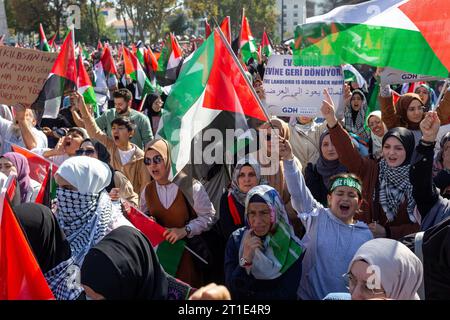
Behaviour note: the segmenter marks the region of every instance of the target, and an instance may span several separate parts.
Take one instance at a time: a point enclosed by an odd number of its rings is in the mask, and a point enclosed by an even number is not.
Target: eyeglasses
[[[147,166],[151,165],[152,163],[156,164],[160,164],[163,160],[163,159],[161,155],[157,155],[152,158],[149,158],[145,157],[144,160],[144,164]]]
[[[379,295],[386,294],[384,290],[382,289],[369,288],[373,286],[374,285],[366,283],[365,281],[360,290],[363,296],[368,297],[376,295]],[[358,284],[358,281],[351,272],[349,272],[342,275],[344,279],[346,286],[346,287],[349,291],[350,294],[352,294]]]
[[[78,156],[87,155],[85,156],[90,156],[95,154],[95,150],[93,149],[79,149],[76,151],[76,155]]]

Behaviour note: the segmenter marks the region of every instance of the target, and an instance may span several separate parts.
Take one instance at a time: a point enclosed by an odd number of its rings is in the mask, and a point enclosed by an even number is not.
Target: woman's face
[[[313,121],[313,118],[305,116],[301,116],[297,117],[297,119],[298,120],[300,124],[304,125],[309,123]]]
[[[145,154],[144,162],[146,165],[147,169],[154,180],[161,183],[165,183],[168,178],[169,173],[166,168],[166,166],[162,157],[160,153],[152,149],[149,149]]]
[[[79,151],[76,153],[84,152],[81,154],[92,158],[98,159],[98,155],[96,150],[94,146],[91,142],[88,141],[81,144],[80,147]]]
[[[330,161],[337,160],[338,158],[338,154],[332,142],[331,141],[330,135],[329,134],[325,136],[322,142],[321,149],[323,156],[326,160]]]
[[[241,191],[241,192],[246,193],[258,184],[257,177],[255,171],[252,166],[246,165],[241,168],[238,178],[238,186]]]
[[[367,262],[359,260],[354,262],[348,274],[348,285],[349,291],[353,300],[361,300],[378,299],[387,298],[386,294],[381,284],[380,273],[379,268],[371,267]]]
[[[359,111],[362,105],[363,101],[362,97],[358,94],[354,94],[351,99],[351,105],[353,110],[358,111]]]
[[[12,173],[16,175],[17,175],[17,170],[13,163],[6,158],[2,157],[0,159],[0,172],[1,172],[7,176],[8,176]]]
[[[376,116],[371,116],[368,120],[368,125],[370,129],[375,135],[379,137],[383,137],[385,133],[384,131],[384,127],[382,122],[381,119]]]
[[[358,195],[358,192],[353,188],[345,186],[340,186],[335,189],[331,194],[327,196],[330,209],[336,217],[345,223],[352,224],[353,218],[360,206],[361,202]]]
[[[61,176],[59,174],[55,174],[54,179],[55,177],[55,181],[60,188],[73,191],[77,191],[77,188],[71,184],[71,183],[66,180]]]
[[[415,123],[419,123],[422,121],[424,113],[423,105],[420,100],[419,102],[417,99],[413,99],[415,100],[412,100],[407,109],[407,117],[410,122]]]
[[[404,147],[400,141],[397,138],[393,137],[389,137],[385,142],[382,149],[383,157],[386,161],[389,167],[397,167],[401,165],[405,161],[406,157],[406,151]]]
[[[252,228],[256,236],[261,237],[267,235],[270,230],[271,226],[271,208],[265,203],[255,202],[253,203],[249,203],[248,208],[248,220],[250,228]]]
[[[428,102],[429,98],[429,93],[427,89],[423,87],[420,87],[416,89],[415,92],[416,93],[420,96],[420,98],[422,101],[424,105]]]

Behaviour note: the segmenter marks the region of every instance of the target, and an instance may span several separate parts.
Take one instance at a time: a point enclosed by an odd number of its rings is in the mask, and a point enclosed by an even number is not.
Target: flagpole
[[[185,249],[186,249],[190,252],[201,261],[207,265],[208,265],[208,262],[201,257],[191,249],[187,246],[185,244]]]
[[[227,49],[230,54],[237,65],[249,87],[250,87],[252,93],[256,99],[259,105],[263,111],[267,119],[270,120],[270,116],[268,114],[259,97],[254,89],[253,85],[252,85],[247,77],[243,68],[240,62],[234,53],[228,42],[225,37],[221,29],[222,28],[215,28],[217,29],[222,40],[224,42]]]
[[[445,91],[446,91],[446,89],[448,85],[449,79],[447,78],[444,83],[443,88],[440,93],[439,97],[435,105],[435,107],[436,109],[442,99]]]

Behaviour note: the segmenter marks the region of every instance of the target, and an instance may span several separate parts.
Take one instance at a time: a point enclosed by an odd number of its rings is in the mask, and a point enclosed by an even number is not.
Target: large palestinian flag
[[[450,13],[450,1],[436,0],[375,0],[356,5],[339,7],[324,15],[306,19],[306,24],[296,27],[295,36],[294,65],[324,65],[333,66],[347,63],[354,64],[365,64],[382,67],[389,67],[413,73],[444,77],[448,77],[450,66],[450,21],[448,17]]]
[[[32,108],[38,112],[40,118],[56,118],[59,112],[62,98],[66,93],[75,91],[77,80],[77,71],[72,31],[70,31],[65,39],[60,52],[44,85],[44,86]]]
[[[230,150],[225,144],[225,137],[230,134],[232,142],[238,142],[248,129],[253,128],[268,120],[255,93],[242,70],[237,59],[225,38],[215,29],[211,35],[185,64],[165,103],[165,112],[161,119],[160,128],[157,135],[167,140],[171,147],[172,170],[170,178],[175,178],[174,182],[182,184],[178,178],[185,176],[182,172],[205,183],[216,173],[221,170],[226,150]],[[216,153],[209,154],[215,147],[219,147]],[[221,134],[218,136],[206,137],[210,134]]]

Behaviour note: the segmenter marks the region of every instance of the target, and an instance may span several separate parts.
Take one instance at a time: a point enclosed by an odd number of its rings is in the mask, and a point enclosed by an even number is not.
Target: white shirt
[[[15,144],[24,148],[26,148],[21,134],[18,136],[15,135],[13,129],[13,122],[0,117],[0,155],[11,151],[11,144]],[[46,135],[41,131],[33,127],[31,130],[36,140],[37,148],[48,148],[48,141]]]
[[[119,152],[122,165],[127,165],[125,164],[129,163],[135,152],[136,148],[134,145],[131,149],[127,151],[123,151],[119,149],[118,150]]]
[[[193,199],[194,201],[193,208],[198,217],[192,220],[187,224],[191,229],[190,237],[201,234],[203,232],[209,230],[216,220],[215,218],[216,212],[204,187],[199,181],[195,180],[194,179],[192,188],[193,190]],[[175,200],[179,188],[174,182],[167,185],[160,185],[156,183],[158,197],[162,205],[167,209],[172,205]],[[141,193],[140,208],[142,212],[148,211],[145,198],[145,192],[146,188],[145,187]]]

